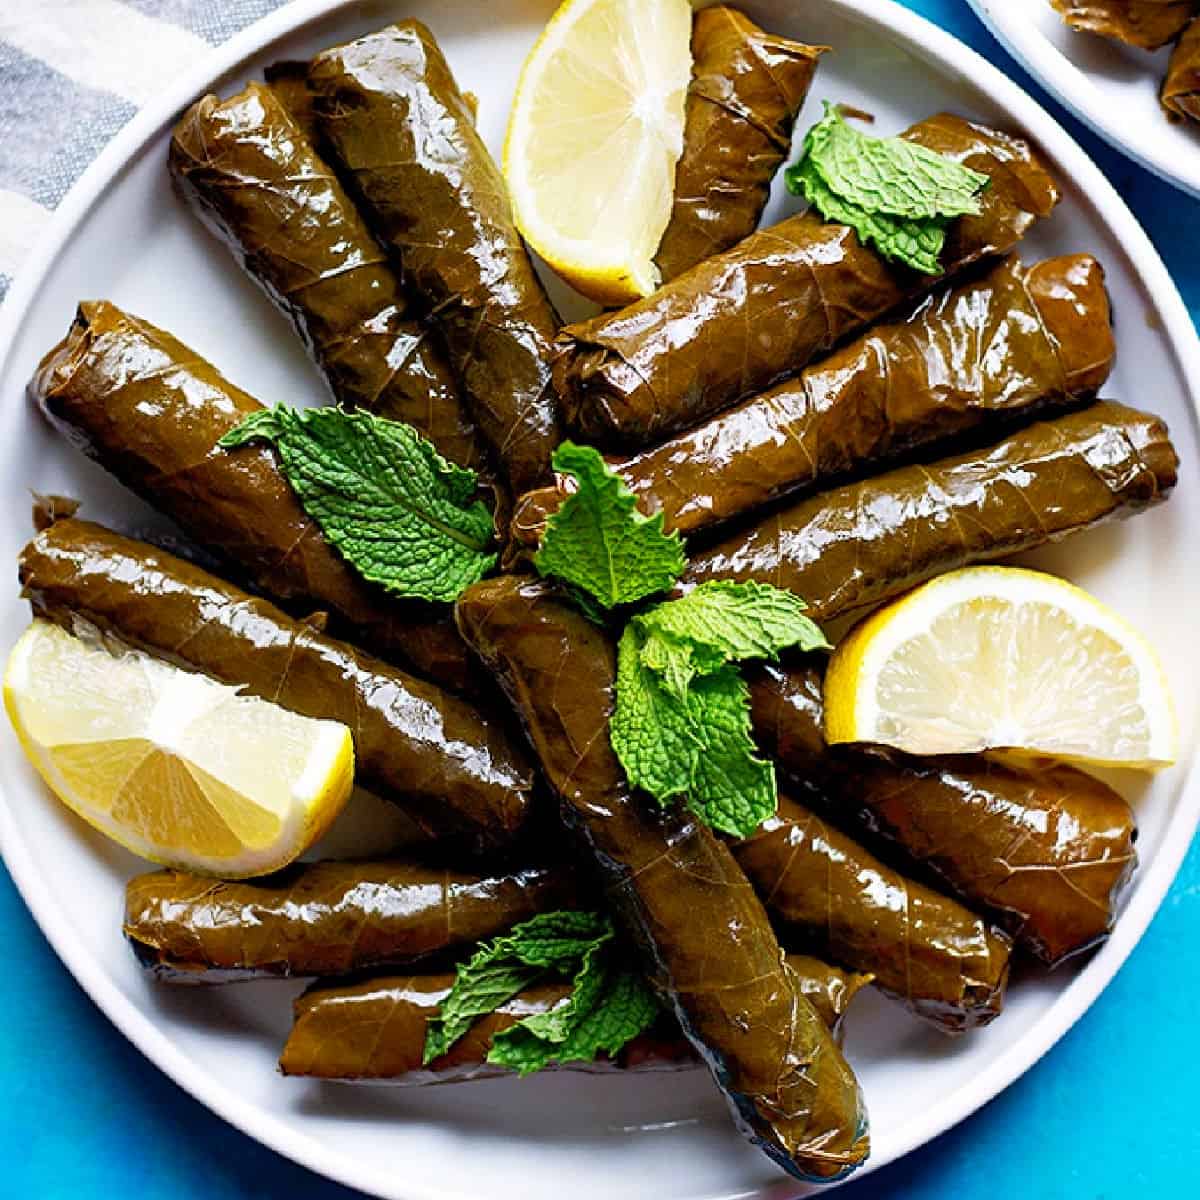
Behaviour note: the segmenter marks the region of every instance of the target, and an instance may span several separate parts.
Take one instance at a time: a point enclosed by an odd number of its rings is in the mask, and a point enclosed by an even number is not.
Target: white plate
[[[379,1196],[415,1200],[562,1200],[790,1197],[798,1191],[731,1131],[724,1105],[703,1073],[634,1080],[558,1076],[399,1093],[285,1081],[273,1070],[296,985],[274,982],[208,990],[158,988],[141,976],[119,934],[122,884],[141,864],[82,828],[41,789],[2,722],[0,845],[17,885],[58,954],[113,1022],[172,1078],[245,1132],[315,1170]],[[1200,587],[1200,557],[1186,516],[1196,503],[1197,432],[1187,379],[1200,380],[1200,346],[1176,290],[1143,232],[1103,177],[1059,127],[1000,73],[939,29],[886,0],[828,0],[810,12],[785,0],[745,5],[769,27],[833,45],[801,124],[814,120],[826,96],[871,109],[889,131],[945,107],[1033,135],[1066,185],[1066,202],[1028,241],[1028,257],[1090,249],[1107,262],[1122,354],[1109,394],[1153,408],[1168,418],[1183,458],[1183,481],[1174,502],[1128,524],[1089,533],[1038,559],[1113,601],[1166,651],[1180,704],[1188,762],[1154,781],[1124,780],[1140,811],[1144,865],[1111,942],[1083,967],[1020,980],[1000,1022],[956,1043],[930,1032],[878,997],[866,998],[851,1017],[848,1046],[871,1106],[876,1166],[919,1146],[993,1096],[1055,1043],[1104,987],[1141,935],[1167,889],[1195,828],[1200,799],[1190,758],[1198,730],[1194,683],[1200,668],[1193,609]],[[168,119],[211,85],[227,91],[275,58],[303,55],[407,13],[425,17],[441,39],[463,85],[479,93],[484,133],[497,145],[520,61],[553,6],[551,0],[491,0],[484,22],[471,0],[416,0],[398,5],[308,0],[277,12],[216,52],[123,131],[67,199],[3,308],[0,355],[0,562],[10,564],[29,532],[28,489],[75,493],[89,515],[135,527],[151,517],[124,492],[47,430],[25,402],[22,388],[39,355],[63,335],[79,297],[107,296],[173,331],[264,401],[320,400],[321,388],[290,329],[172,195],[164,168]],[[0,646],[10,645],[29,617],[11,582],[0,599]],[[788,202],[780,195],[769,218],[778,219]]]
[[[1159,104],[1159,91],[1167,70],[1170,48],[1150,52],[1069,28],[1047,0],[968,0],[976,12],[1006,49],[1042,84],[1081,119],[1116,148],[1168,182],[1200,198],[1200,126],[1193,122],[1171,123]]]

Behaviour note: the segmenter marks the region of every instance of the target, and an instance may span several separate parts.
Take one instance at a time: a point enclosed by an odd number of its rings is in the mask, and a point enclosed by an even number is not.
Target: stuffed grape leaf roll
[[[1172,52],[1161,98],[1164,108],[1171,119],[1178,121],[1186,119],[1200,122],[1200,16],[1189,24]]]
[[[36,614],[72,630],[79,619],[124,643],[220,680],[306,716],[342,721],[353,732],[358,782],[399,805],[431,836],[461,837],[482,848],[510,840],[523,827],[533,808],[534,776],[530,763],[499,725],[463,701],[323,633],[176,556],[78,519],[63,519],[43,530],[21,551],[19,578]]]
[[[1056,11],[1063,15],[1064,20],[1072,29],[1099,35],[1145,49],[1158,49],[1177,37],[1195,14],[1197,6],[1194,0],[1051,0]]]
[[[275,876],[253,881],[224,882],[172,870],[150,872],[131,879],[126,888],[124,931],[140,963],[168,982],[222,983],[264,976],[331,976],[368,968],[404,964],[445,949],[464,946],[501,933],[541,912],[576,906],[571,873],[565,868],[530,868],[489,877],[395,861],[378,862],[330,861],[296,864]]]
[[[267,66],[264,70],[264,79],[289,115],[300,127],[315,150],[319,143],[319,133],[313,95],[307,79],[308,63],[301,60],[283,60]]]
[[[736,244],[757,229],[774,178],[790,152],[794,123],[805,101],[824,47],[814,47],[765,32],[738,10],[722,5],[700,10],[694,20],[692,43],[694,66],[686,103],[683,153],[676,166],[674,202],[671,217],[655,259],[664,283],[700,262]]]
[[[866,752],[846,747],[831,751],[824,739],[821,677],[815,669],[767,663],[748,671],[755,738],[814,804],[855,822],[867,835],[896,851],[914,868],[926,872],[977,911],[989,914],[1027,950],[1051,967],[1104,941],[1113,926],[1117,904],[1136,866],[1136,821],[1126,800],[1101,781],[1070,766],[1013,767],[979,756],[916,758],[897,753]]]
[[[271,88],[252,81],[242,92],[224,101],[208,94],[188,109],[173,132],[169,154],[170,171],[179,194],[295,326],[339,402],[408,423],[431,440],[447,459],[465,466],[480,466],[481,452],[473,424],[460,401],[454,377],[430,330],[415,318],[385,255],[332,170],[319,156],[302,127]]]
[[[608,738],[616,675],[616,648],[609,637],[573,607],[540,584],[506,576],[474,585],[460,597],[456,614],[465,637],[495,671],[521,717],[550,784],[560,798],[564,820],[594,857],[615,913],[640,951],[647,974],[712,1072],[741,1130],[789,1173],[819,1180],[840,1179],[868,1155],[866,1116],[859,1087],[849,1067],[786,963],[762,906],[728,847],[682,805],[670,811],[657,810],[633,793]]]
[[[860,242],[854,231],[809,211],[751,235],[732,249],[703,262],[644,299],[620,311],[564,328],[554,376],[569,427],[588,441],[613,449],[633,450],[650,445],[788,377],[898,305],[922,295],[939,280],[887,261]],[[989,176],[990,184],[981,196],[981,214],[952,222],[942,256],[943,279],[985,256],[1009,251],[1038,218],[1048,215],[1058,201],[1058,188],[1027,143],[945,113],[913,126],[901,136]]]
[[[900,321],[876,327],[814,366],[659,446],[628,457],[609,459],[647,514],[663,513],[665,529],[692,535],[795,491],[809,491],[830,477],[859,473],[920,447],[1094,396],[1107,379],[1116,353],[1102,266],[1089,255],[1055,258],[1027,268],[1015,256],[972,279],[927,297]],[[513,519],[514,537],[525,545],[539,540],[547,519],[565,497],[566,480],[553,489],[538,489],[521,499]]]
[[[778,811],[753,836],[735,845],[735,855],[767,907],[783,925],[785,939],[794,933],[804,945],[846,967],[871,972],[878,987],[945,1032],[958,1033],[987,1024],[1000,1014],[1008,975],[1011,942],[962,905],[886,865],[858,843],[792,799],[780,795]]]
[[[226,559],[246,582],[286,604],[330,610],[342,630],[383,657],[402,657],[421,674],[457,691],[479,690],[481,672],[444,608],[397,599],[355,573],[305,512],[269,448],[251,445],[232,452],[218,447],[219,439],[262,408],[258,401],[231,383],[213,366],[168,333],[106,301],[83,301],[65,338],[45,355],[29,386],[30,395],[65,436],[206,549]]]
[[[927,465],[913,465],[811,497],[766,518],[761,523],[692,558],[684,582],[689,585],[715,579],[758,580],[796,593],[807,602],[812,619],[820,622],[878,604],[948,570],[1002,558],[1052,542],[1111,517],[1133,513],[1164,499],[1176,482],[1178,460],[1162,420],[1109,401],[1088,408],[1030,426],[991,446]]]
[[[451,990],[455,978],[451,973],[377,977],[354,982],[318,982],[294,1002],[294,1024],[280,1058],[282,1074],[341,1080],[359,1080],[409,1086],[465,1081],[512,1074],[507,1068],[486,1062],[495,1035],[530,1015],[552,1011],[570,996],[570,984],[548,983],[527,989],[481,1019],[443,1055],[423,1064],[427,1026]],[[560,1068],[590,1072],[667,1070],[700,1066],[698,1056],[677,1025],[665,1013],[653,1027],[627,1044],[615,1058],[603,1057],[592,1062],[571,1061]],[[835,1034],[853,997],[871,980],[869,976],[845,972],[806,955],[787,956],[806,997]]]
[[[350,178],[385,246],[403,266],[404,280],[426,299],[474,416],[514,494],[548,481],[551,454],[559,439],[557,407],[549,364],[558,322],[515,225],[504,179],[475,127],[474,115],[432,34],[419,21],[407,20],[316,56],[309,72],[322,134]]]

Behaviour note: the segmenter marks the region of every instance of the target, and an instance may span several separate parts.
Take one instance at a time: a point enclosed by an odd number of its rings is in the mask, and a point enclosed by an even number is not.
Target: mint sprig
[[[720,581],[703,584],[681,599],[661,604],[630,619],[619,644],[616,701],[609,736],[631,783],[665,806],[681,797],[708,826],[735,837],[749,837],[777,808],[775,767],[757,755],[752,737],[748,688],[733,664],[752,658],[771,658],[784,648],[819,649],[828,645],[821,631],[804,613],[804,604],[796,596],[764,584]]]
[[[828,649],[821,630],[806,616],[804,602],[791,593],[758,582],[715,581],[698,586],[681,598],[653,606],[630,617],[620,641],[610,741],[631,783],[665,806],[682,799],[706,825],[735,837],[749,837],[778,806],[774,765],[758,756],[751,734],[749,691],[734,665],[747,659],[775,657],[784,648]],[[574,476],[578,487],[550,520],[534,562],[541,573],[567,582],[569,592],[591,620],[604,619],[603,609],[634,603],[672,587],[687,566],[680,537],[664,535],[662,515],[650,518],[637,511],[636,499],[596,450],[564,442],[554,456],[554,469]]]
[[[632,603],[670,588],[687,566],[679,533],[665,534],[662,514],[649,518],[637,510],[635,497],[595,449],[566,441],[556,449],[551,463],[556,471],[574,477],[577,487],[549,520],[533,564],[543,576],[554,576],[591,596],[605,609]]]
[[[640,973],[630,964],[616,941],[611,919],[600,913],[564,911],[539,915],[482,945],[472,958],[458,967],[455,984],[428,1026],[423,1061],[427,1064],[447,1052],[479,1018],[495,1011],[521,991],[551,977],[572,978],[572,991],[563,1003],[546,1012],[534,1014],[495,1035],[487,1061],[515,1069],[523,1076],[556,1062],[590,1061],[601,1053],[612,1055],[653,1023],[660,1011],[659,1003]]]
[[[642,660],[661,673],[675,692],[693,676],[713,671],[726,663],[759,658],[774,658],[783,649],[794,647],[806,652],[831,648],[820,628],[806,614],[806,605],[796,594],[757,582],[714,581],[700,585],[684,597],[656,607],[634,619],[647,636]]]
[[[476,497],[477,477],[474,471],[448,463],[426,439],[406,424],[335,407],[296,410],[282,405],[256,413],[220,439],[219,446],[232,450],[254,441],[268,441],[276,450],[283,473],[306,512],[357,573],[396,596],[449,603],[494,567],[493,520],[486,506]]]
[[[758,757],[750,735],[749,691],[734,666],[727,664],[693,682],[678,696],[644,660],[645,643],[635,621],[627,627],[619,645],[616,702],[611,724],[611,742],[631,782],[665,807],[681,799],[706,825],[736,837],[748,837],[776,810],[778,797],[773,765]]]
[[[615,703],[610,725],[610,739],[630,782],[664,804],[687,794],[692,782],[700,743],[684,695],[674,694],[665,684],[660,674],[643,660],[644,639],[635,622],[626,627],[619,644]]]
[[[565,1003],[548,1012],[529,1016],[495,1035],[487,1061],[512,1068],[523,1076],[557,1063],[594,1061],[600,1054],[615,1056],[628,1042],[651,1026],[661,1013],[661,1006],[641,975],[610,944],[590,953],[575,978],[572,994]]]
[[[811,160],[805,159],[789,170],[787,177],[789,189],[795,194],[801,195],[828,220],[853,228],[864,245],[871,245],[887,260],[901,262],[925,275],[942,274],[940,259],[946,236],[946,223],[936,219],[922,221],[900,218],[881,212],[873,212],[833,192]]]
[[[979,194],[991,183],[988,176],[900,137],[878,138],[849,126],[838,106],[825,103],[825,116],[807,132],[799,161],[786,171],[786,183],[791,193],[805,197],[826,219],[851,226],[863,241],[889,260],[902,262],[926,275],[941,274],[940,257],[950,220],[980,213]]]

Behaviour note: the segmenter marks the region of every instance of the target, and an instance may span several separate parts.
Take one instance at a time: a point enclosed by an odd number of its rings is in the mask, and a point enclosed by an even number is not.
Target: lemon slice
[[[583,294],[603,304],[624,304],[651,293],[659,281],[653,260],[672,212],[676,164],[682,152],[685,102],[691,74],[692,10],[687,0],[566,0],[555,13],[525,62],[518,83],[504,148],[504,169],[518,225],[526,240],[563,278]]]
[[[1005,749],[1099,765],[1157,769],[1173,763],[1177,753],[1177,726],[1163,668],[1147,641],[1125,620],[1088,593],[1056,577],[1025,569],[984,567],[953,572],[928,583],[865,620],[840,644],[830,663],[825,682],[826,730],[830,742],[874,742],[922,755]]]
[[[337,722],[310,719],[136,651],[107,649],[95,636],[79,638],[46,621],[35,620],[10,653],[4,680],[4,703],[25,753],[56,795],[85,821],[135,853],[162,864],[233,879],[268,873],[295,859],[323,834],[346,802],[352,786],[354,755],[350,729]]]

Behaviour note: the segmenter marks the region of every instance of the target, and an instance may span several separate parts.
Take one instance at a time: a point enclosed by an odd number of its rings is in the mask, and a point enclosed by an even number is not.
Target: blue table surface
[[[1200,850],[1194,846],[1169,897],[1129,962],[1084,1019],[1031,1071],[971,1119],[900,1162],[836,1193],[851,1200],[990,1200],[1010,1194],[1029,1200],[1110,1200],[1128,1195],[1167,1196],[1200,1180],[1200,1130],[1192,1106],[1200,1041],[1191,988],[1200,984],[1200,954],[1187,931],[1200,926]],[[24,1200],[79,1200],[126,1195],[145,1200],[351,1200],[358,1195],[291,1164],[222,1122],[161,1074],[105,1020],[57,960],[27,912],[6,873],[0,870],[0,943],[11,974],[0,994],[0,1145],[6,1149],[0,1196]],[[1124,195],[1166,260],[1196,320],[1200,315],[1200,205],[1133,165],[1068,116],[1007,57],[962,0],[906,0],[907,6],[950,30],[1009,73],[1060,117]]]

